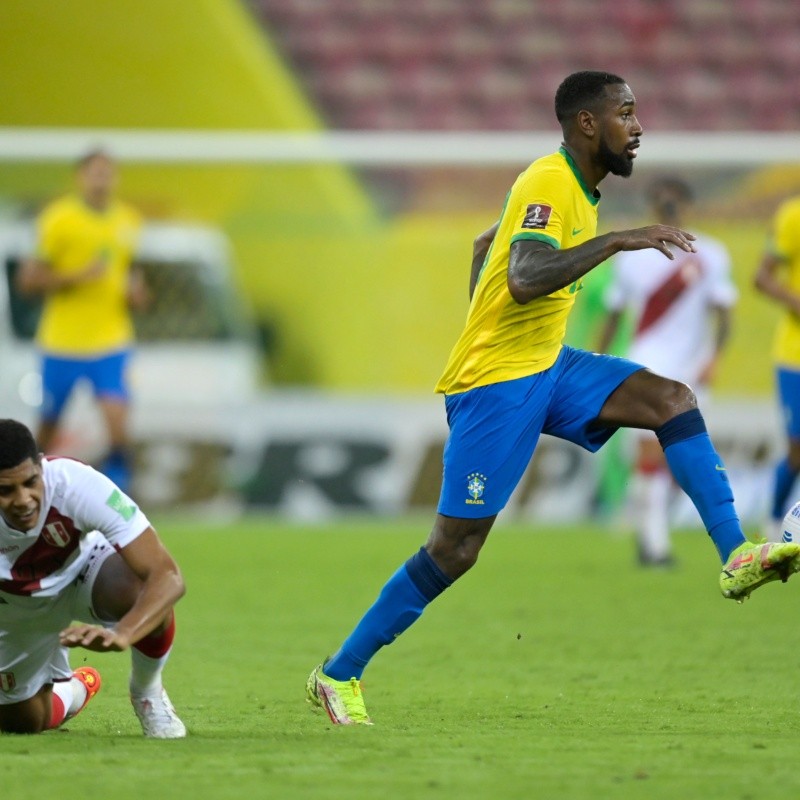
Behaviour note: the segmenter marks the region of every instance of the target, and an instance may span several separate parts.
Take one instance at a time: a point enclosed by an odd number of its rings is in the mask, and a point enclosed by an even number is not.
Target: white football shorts
[[[0,704],[7,705],[23,701],[36,695],[44,685],[72,678],[68,649],[60,645],[58,633],[74,621],[111,625],[98,619],[92,606],[92,589],[101,565],[116,551],[98,531],[92,531],[85,536],[78,557],[83,562],[78,577],[60,594],[51,598],[20,598],[21,602],[0,602]]]

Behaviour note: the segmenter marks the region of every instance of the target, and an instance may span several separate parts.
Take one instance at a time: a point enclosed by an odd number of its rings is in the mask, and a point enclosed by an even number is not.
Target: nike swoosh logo
[[[577,235],[585,229],[583,227],[579,229],[575,229],[573,228],[572,232],[572,236],[576,236]]]

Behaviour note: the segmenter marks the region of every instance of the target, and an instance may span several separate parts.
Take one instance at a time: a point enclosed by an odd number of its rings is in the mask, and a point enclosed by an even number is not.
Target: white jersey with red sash
[[[21,532],[9,527],[0,516],[0,620],[3,605],[31,608],[43,608],[76,579],[83,565],[82,550],[90,546],[86,534],[97,530],[117,549],[124,547],[140,535],[151,524],[139,508],[106,477],[87,465],[65,458],[46,458],[42,460],[44,493],[39,520],[35,528],[27,532]]]
[[[632,310],[634,334],[627,356],[662,375],[690,383],[694,382],[708,361],[713,347],[709,322],[709,308],[714,307],[731,307],[737,299],[737,291],[730,278],[730,261],[727,251],[721,243],[703,236],[695,244],[697,253],[676,252],[673,261],[654,249],[618,253],[613,262],[613,276],[604,297],[606,307],[613,311]]]

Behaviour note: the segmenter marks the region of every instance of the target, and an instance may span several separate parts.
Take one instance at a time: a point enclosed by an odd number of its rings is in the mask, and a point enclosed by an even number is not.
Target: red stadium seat
[[[343,128],[464,129],[523,129],[552,127],[552,93],[565,74],[576,69],[609,69],[628,79],[642,104],[642,116],[650,130],[794,129],[800,113],[800,100],[794,88],[800,71],[800,15],[795,1],[783,0],[618,0],[588,14],[585,0],[532,3],[527,0],[493,0],[483,3],[466,3],[461,0],[380,0],[248,0],[253,12],[318,102],[330,125]]]

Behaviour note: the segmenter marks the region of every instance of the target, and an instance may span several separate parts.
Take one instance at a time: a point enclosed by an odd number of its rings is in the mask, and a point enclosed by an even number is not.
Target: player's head
[[[100,148],[95,148],[85,153],[78,161],[76,165],[77,180],[81,194],[90,203],[96,205],[105,205],[113,193],[116,183],[116,169],[114,161],[108,152]]]
[[[654,215],[659,223],[664,224],[679,225],[687,208],[693,201],[693,192],[688,183],[681,178],[669,176],[656,178],[648,188],[647,197]]]
[[[28,428],[15,420],[7,419],[0,419],[0,513],[8,525],[20,531],[26,531],[35,527],[39,519],[44,491],[42,477],[41,457],[32,434]]]
[[[628,177],[632,172],[635,153],[642,130],[635,115],[635,98],[625,80],[617,75],[602,71],[581,71],[569,75],[558,87],[555,97],[555,112],[567,143],[576,146],[588,146],[591,156],[600,168],[613,174]]]

